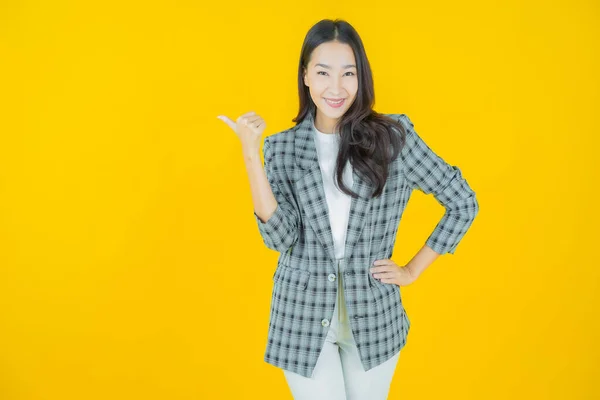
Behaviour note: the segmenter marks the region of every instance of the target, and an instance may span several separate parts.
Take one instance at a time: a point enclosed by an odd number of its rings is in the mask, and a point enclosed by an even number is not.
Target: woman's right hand
[[[238,117],[235,122],[226,116],[222,115],[216,116],[221,120],[227,124],[236,134],[240,140],[243,148],[248,151],[259,150],[260,148],[260,140],[263,132],[266,126],[264,119],[253,111],[250,111]]]

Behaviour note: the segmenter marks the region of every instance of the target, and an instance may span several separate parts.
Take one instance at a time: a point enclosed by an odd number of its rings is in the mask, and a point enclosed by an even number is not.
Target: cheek
[[[317,103],[320,99],[320,95],[319,93],[314,86],[311,86],[310,89],[310,94],[314,102]]]
[[[358,81],[354,80],[356,81],[351,82],[347,88],[348,92],[351,93],[352,96],[355,96],[358,90]]]
[[[311,91],[315,96],[319,96],[319,97],[323,94],[326,89],[327,91],[327,85],[322,82],[320,82],[317,80],[313,80],[311,87]]]

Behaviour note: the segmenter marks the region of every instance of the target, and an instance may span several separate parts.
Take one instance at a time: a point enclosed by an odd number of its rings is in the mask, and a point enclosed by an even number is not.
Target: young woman
[[[479,211],[476,196],[458,167],[443,161],[418,135],[406,114],[380,114],[373,110],[374,96],[372,73],[360,37],[350,24],[342,20],[321,20],[309,30],[302,47],[298,72],[300,110],[293,127],[265,138],[263,146],[264,170],[259,155],[260,139],[266,125],[263,119],[253,111],[242,115],[235,122],[224,116],[218,116],[235,131],[241,141],[252,193],[256,223],[266,246],[280,253],[274,275],[268,338],[264,359],[268,363],[281,368],[295,399],[366,399],[371,400],[386,399],[401,349],[405,345],[410,323],[401,299],[400,287],[410,284],[441,254],[453,253]],[[390,258],[403,211],[414,188],[432,195],[447,210],[422,248],[406,265],[398,265]]]

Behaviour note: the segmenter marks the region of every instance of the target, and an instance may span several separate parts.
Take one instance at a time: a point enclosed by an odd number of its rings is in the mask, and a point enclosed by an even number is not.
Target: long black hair
[[[342,179],[342,172],[348,160],[358,175],[372,183],[375,189],[372,196],[377,197],[382,193],[388,174],[389,164],[397,158],[406,140],[406,134],[403,124],[372,109],[375,100],[372,73],[361,39],[355,29],[346,21],[339,19],[323,19],[311,27],[306,36],[302,46],[298,70],[299,114],[292,120],[298,124],[311,112],[316,118],[316,107],[310,95],[309,87],[304,84],[303,75],[308,66],[313,50],[324,42],[335,41],[347,44],[352,48],[357,64],[358,91],[353,103],[333,128],[339,132],[341,141],[335,169],[335,176],[339,187],[342,192],[353,197],[358,195],[345,185]],[[397,129],[398,133],[394,133],[393,128]]]

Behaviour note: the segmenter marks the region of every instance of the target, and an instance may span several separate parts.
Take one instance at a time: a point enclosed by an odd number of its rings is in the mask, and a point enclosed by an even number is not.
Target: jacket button
[[[321,325],[325,327],[329,326],[329,321],[328,319],[324,319],[320,322],[323,324]]]
[[[335,281],[336,277],[335,274],[331,273],[333,274],[331,274],[328,276],[328,280],[332,282]]]

